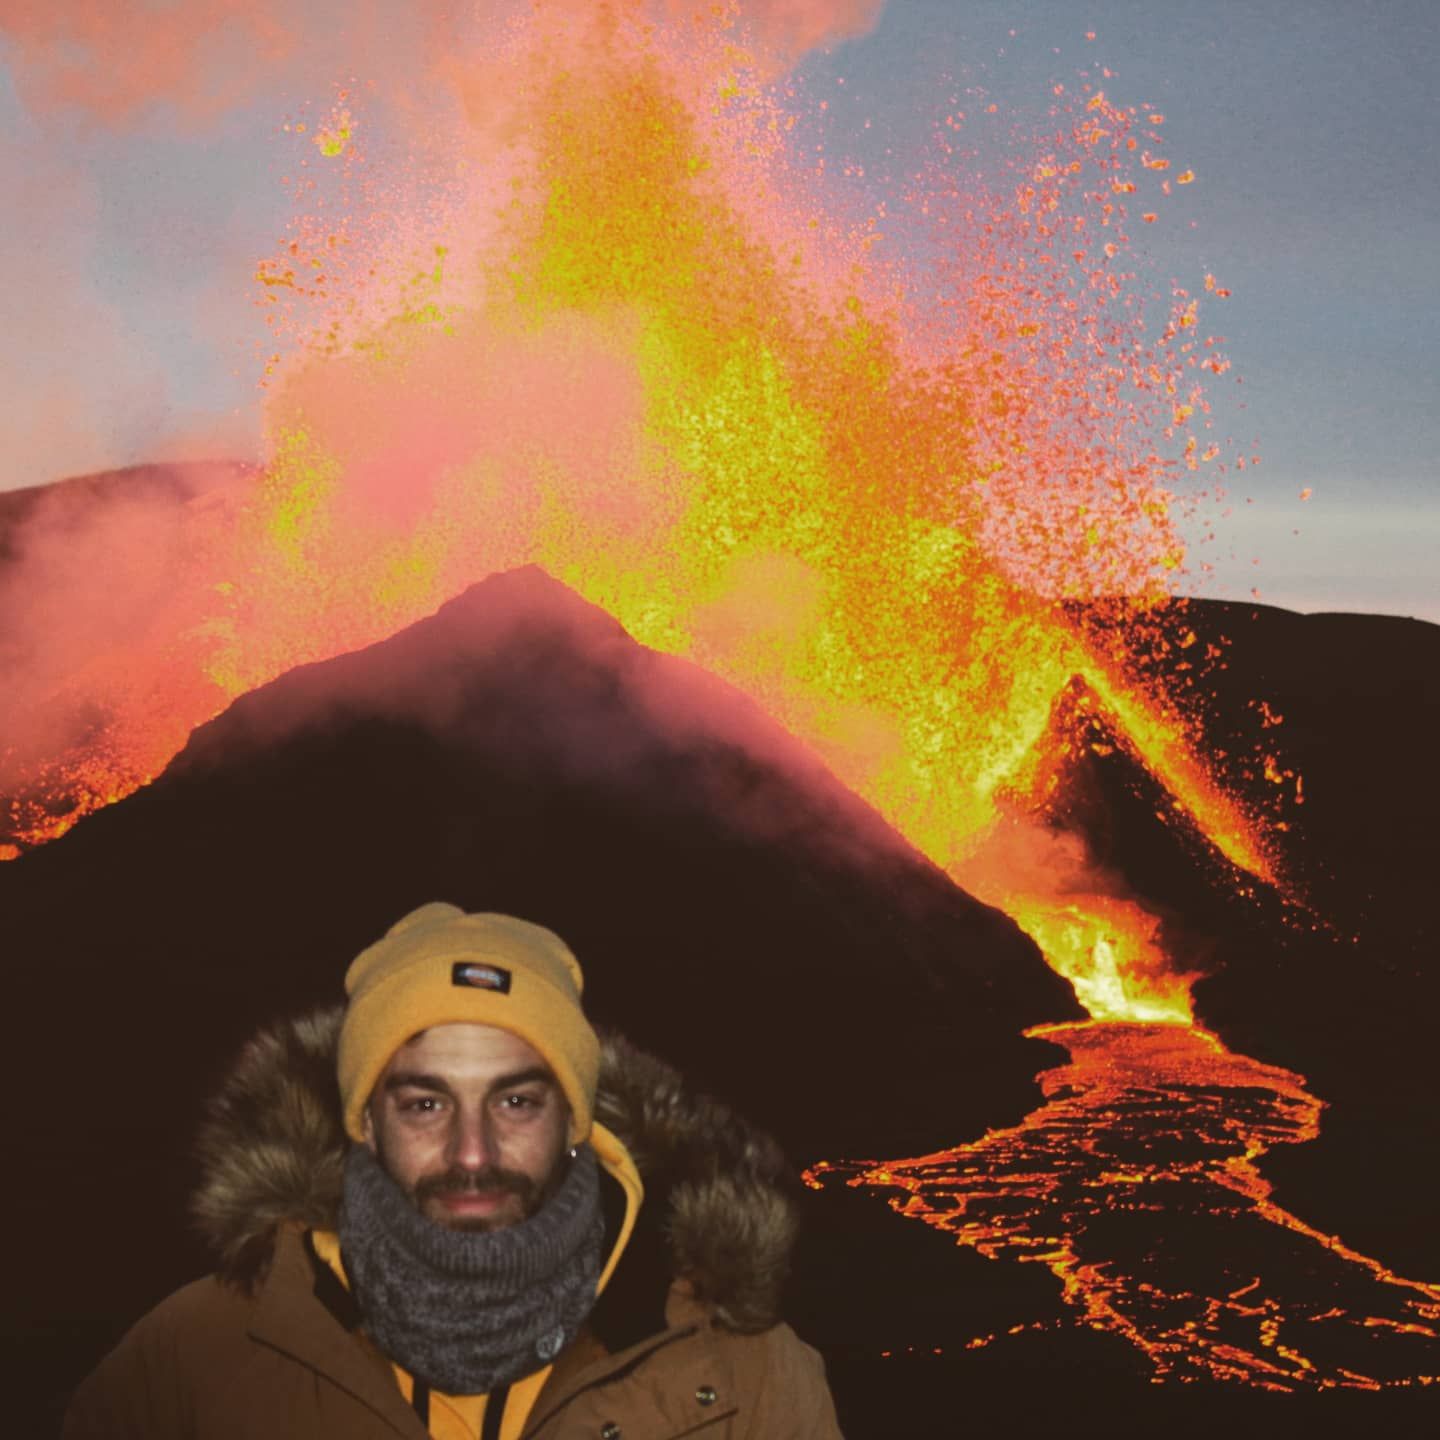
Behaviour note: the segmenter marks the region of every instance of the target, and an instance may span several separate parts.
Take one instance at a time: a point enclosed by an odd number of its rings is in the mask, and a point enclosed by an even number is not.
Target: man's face
[[[569,1107],[548,1065],[527,1041],[496,1027],[465,1023],[439,1025],[423,1031],[396,1051],[377,1081],[364,1116],[364,1138],[385,1169],[429,1220],[452,1229],[488,1231],[514,1224],[537,1212],[560,1179],[569,1121]]]

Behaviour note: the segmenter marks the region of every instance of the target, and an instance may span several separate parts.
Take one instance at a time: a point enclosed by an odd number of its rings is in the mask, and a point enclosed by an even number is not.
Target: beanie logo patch
[[[452,985],[481,989],[509,994],[511,987],[511,971],[498,966],[474,962],[456,962],[452,968]]]

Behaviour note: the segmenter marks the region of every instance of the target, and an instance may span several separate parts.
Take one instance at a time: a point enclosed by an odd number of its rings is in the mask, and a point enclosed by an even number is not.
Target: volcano
[[[5,1050],[15,1173],[66,1177],[76,1166],[73,1134],[51,1116],[105,1114],[86,1130],[86,1173],[119,1177],[97,1226],[91,1197],[45,1184],[18,1189],[12,1224],[29,1239],[12,1285],[11,1345],[29,1361],[41,1431],[80,1371],[147,1305],[206,1264],[185,1237],[186,1152],[202,1100],[258,1023],[335,997],[345,961],[404,910],[437,896],[552,924],[583,956],[593,1012],[773,1130],[812,1180],[792,1306],[797,1326],[827,1353],[847,1435],[890,1435],[896,1408],[940,1434],[978,1417],[1028,1433],[1088,1413],[1284,1425],[1300,1416],[1408,1426],[1427,1397],[1440,1303],[1425,1282],[1440,1273],[1425,1177],[1436,1143],[1430,1034],[1438,1000],[1428,879],[1440,630],[1413,622],[1189,601],[1162,622],[1214,651],[1205,745],[1239,757],[1267,730],[1304,786],[1274,884],[1236,869],[1186,816],[1092,683],[1077,674],[1035,742],[1037,784],[1007,797],[1012,811],[1082,853],[1116,904],[1144,907],[1170,965],[1192,975],[1197,1029],[1093,1023],[1013,921],[959,888],[752,702],[699,667],[638,645],[613,618],[534,568],[492,577],[385,641],[280,675],[198,728],[158,778],[0,868],[14,1014],[35,1017]],[[57,504],[82,537],[97,494],[108,507],[141,484],[178,533],[199,534],[254,477],[226,471],[79,482],[18,501],[12,538]],[[155,571],[152,608],[163,613],[190,578]],[[1268,779],[1239,765],[1229,782],[1258,806]],[[54,1255],[84,1285],[55,1285]]]
[[[693,667],[638,647],[615,622],[534,569],[493,578],[383,644],[281,676],[200,729],[158,780],[0,870],[8,953],[46,958],[18,969],[14,1014],[63,1015],[67,1052],[85,1059],[55,1078],[54,1103],[81,1113],[105,1095],[115,1117],[94,1127],[86,1168],[148,1180],[109,1198],[105,1225],[88,1224],[91,1200],[48,1188],[23,1200],[18,1217],[38,1263],[60,1246],[96,1304],[56,1291],[45,1268],[28,1269],[12,1289],[26,1317],[21,1335],[56,1401],[105,1339],[206,1262],[182,1241],[187,1147],[202,1098],[258,1023],[336,997],[345,962],[398,915],[431,897],[516,913],[554,926],[584,958],[592,1014],[684,1068],[694,1083],[759,1117],[800,1160],[938,1143],[954,1133],[1017,1120],[1040,1099],[1032,1078],[1053,1049],[1020,1033],[1037,1022],[1080,1017],[1073,995],[1009,918],[965,895],[745,700]],[[70,1163],[61,1136],[18,1119],[17,1165],[56,1174]],[[42,1025],[7,1050],[8,1093],[15,1097],[45,1060],[56,1033]]]

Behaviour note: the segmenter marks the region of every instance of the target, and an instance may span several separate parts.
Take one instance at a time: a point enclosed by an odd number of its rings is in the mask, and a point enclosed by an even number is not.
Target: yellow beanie
[[[351,963],[344,982],[349,1001],[339,1041],[338,1074],[346,1132],[357,1141],[363,1140],[362,1116],[376,1082],[395,1051],[421,1030],[446,1023],[475,1023],[504,1029],[526,1040],[549,1063],[571,1109],[569,1144],[580,1144],[590,1132],[599,1061],[599,1042],[579,1006],[584,977],[575,956],[556,934],[541,926],[501,914],[466,914],[454,905],[432,901],[404,917]]]

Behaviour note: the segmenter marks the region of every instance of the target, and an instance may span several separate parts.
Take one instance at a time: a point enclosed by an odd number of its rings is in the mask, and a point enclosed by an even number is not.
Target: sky
[[[1440,306],[1440,179],[1432,77],[1440,67],[1440,7],[1427,0],[892,0],[753,0],[766,23],[789,25],[804,93],[826,99],[823,140],[829,154],[862,164],[874,188],[924,150],[954,95],[996,102],[1006,126],[976,143],[976,165],[1000,165],[1028,125],[1042,130],[1055,86],[1103,66],[1111,98],[1164,112],[1166,154],[1197,177],[1141,237],[1154,272],[1195,289],[1212,272],[1232,295],[1206,322],[1222,335],[1234,371],[1211,386],[1217,427],[1261,464],[1232,477],[1214,542],[1192,538],[1214,568],[1199,593],[1313,610],[1372,610],[1440,621]],[[256,262],[274,253],[295,213],[291,120],[332,107],[339,85],[363,91],[380,72],[414,74],[443,42],[445,0],[239,4],[237,0],[117,0],[110,26],[79,0],[0,0],[0,297],[6,383],[0,390],[0,490],[147,460],[218,456],[259,459],[263,333],[256,293]],[[372,103],[403,115],[403,92],[394,88]]]

